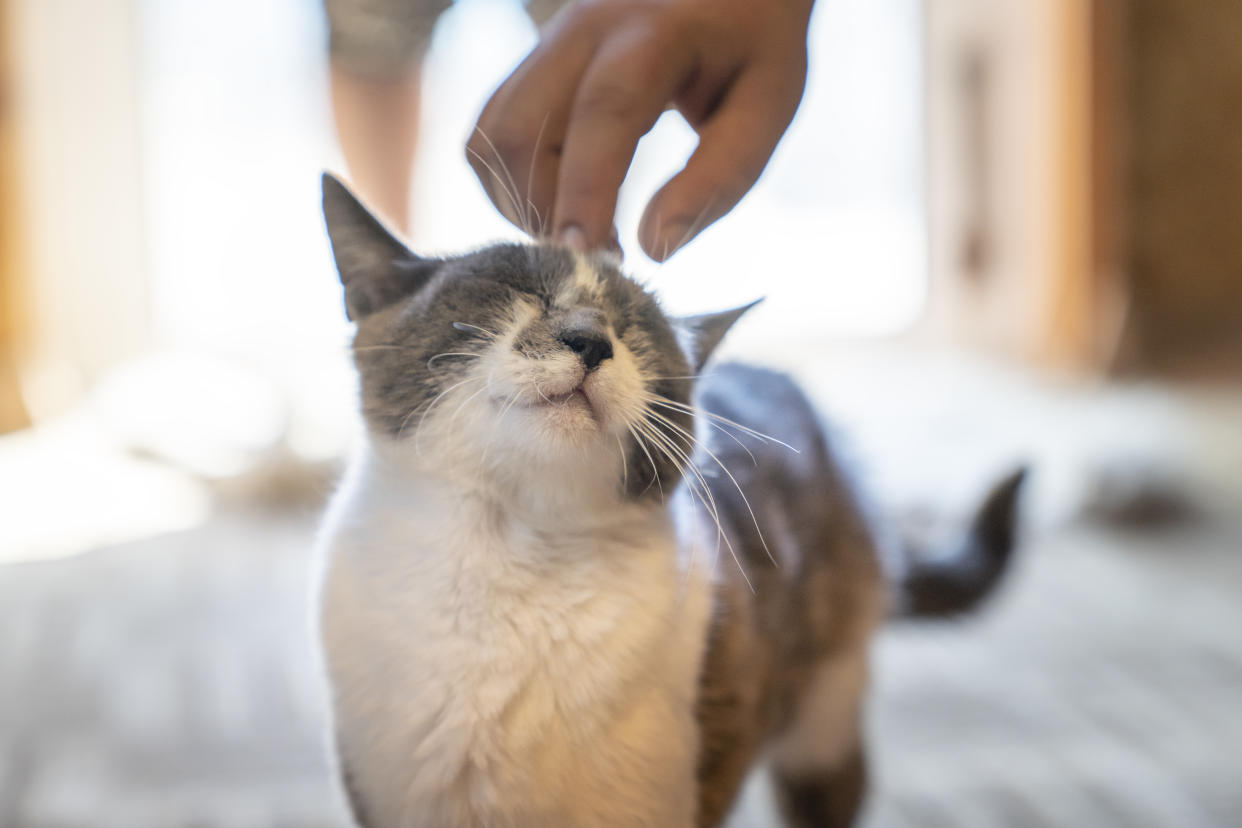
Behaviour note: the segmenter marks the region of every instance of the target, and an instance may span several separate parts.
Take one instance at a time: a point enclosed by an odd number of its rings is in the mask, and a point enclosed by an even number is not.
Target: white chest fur
[[[479,826],[660,826],[688,828],[694,821],[697,740],[694,707],[710,600],[705,579],[681,571],[673,523],[661,509],[620,504],[605,515],[566,515],[541,527],[518,519],[484,497],[437,487],[430,479],[395,478],[364,461],[356,465],[330,513],[322,535],[327,557],[323,594],[322,635],[333,692],[339,749],[371,828]]]

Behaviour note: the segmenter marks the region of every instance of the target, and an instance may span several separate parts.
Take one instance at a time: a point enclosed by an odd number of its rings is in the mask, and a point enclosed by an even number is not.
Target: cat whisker
[[[517,389],[511,396],[507,403],[502,409],[496,421],[498,426],[501,422],[515,404],[521,393],[521,389]],[[484,450],[480,458],[480,467],[486,468],[487,455],[490,448],[490,442],[485,444]]]
[[[487,143],[507,179],[512,190],[516,194],[520,194],[516,180],[493,142],[483,129],[478,128],[479,134]],[[529,213],[524,206],[521,216],[521,229],[529,235],[533,236]],[[526,205],[530,205],[530,188],[528,187],[524,201]]]
[[[652,466],[653,478],[639,495],[644,494],[650,489],[653,482],[657,485],[660,491],[662,501],[664,498],[664,493],[661,481],[659,480],[658,467],[651,453],[642,438],[636,430],[633,424],[627,423],[626,425],[627,429],[634,438],[636,443],[646,456]]]
[[[428,403],[423,411],[414,434],[416,454],[421,455],[421,435],[427,416],[439,401],[452,391],[471,382],[480,381],[481,377],[469,377],[451,386],[441,392]],[[397,436],[399,440],[408,422],[415,414],[419,412],[419,408],[415,408],[406,416],[398,430]]]
[[[413,416],[419,413],[430,409],[440,398],[454,389],[470,381],[471,377],[444,390],[430,401],[419,405],[413,408],[406,416],[397,432],[397,438],[401,439],[405,427]]]
[[[662,211],[657,211],[655,219],[655,224],[658,234],[663,228],[663,216]],[[665,239],[659,261],[664,262],[668,256],[668,241]]]
[[[647,394],[647,401],[656,405],[685,413],[703,417],[737,429],[749,435],[761,440],[779,445],[795,453],[800,454],[799,450],[785,442],[767,434],[760,432],[724,417],[705,410],[700,407],[677,402],[659,395]]]
[[[529,235],[533,235],[529,222],[529,217],[518,200],[519,190],[515,180],[494,143],[483,129],[476,125],[476,130],[487,144],[508,181],[509,187],[506,192],[511,193],[510,199],[513,203],[513,207],[520,222],[521,229]],[[499,183],[503,184],[490,165],[486,165],[481,156],[479,159],[497,179]]]
[[[624,446],[619,435],[615,435],[623,467],[623,490],[628,490],[628,465]]]
[[[457,417],[468,404],[480,394],[486,391],[490,388],[491,380],[490,375],[483,387],[477,390],[469,396],[455,409],[448,422],[448,427],[451,428]]]
[[[372,346],[358,346],[351,349],[354,354],[376,351],[388,351],[415,352],[420,349],[410,346],[388,345],[376,345]],[[427,360],[426,364],[428,368],[433,367],[433,363],[439,359],[451,357],[470,358],[481,358],[483,354],[464,352],[446,352],[434,355]]]
[[[645,422],[635,423],[631,433],[643,434],[647,435],[652,446],[672,463],[674,467],[687,483],[687,487],[693,498],[697,497],[702,500],[690,477],[687,475],[686,462],[669,451],[651,425]]]
[[[550,405],[555,405],[556,403],[545,394],[542,390],[537,381],[532,381],[532,385],[540,396]]]
[[[752,461],[753,465],[758,469],[758,464],[757,459],[752,451],[734,434],[718,424],[714,423],[709,419],[702,420],[709,426],[716,429],[727,436],[746,452]]]
[[[533,212],[535,217],[539,224],[537,237],[532,230],[526,230],[527,234],[537,239],[545,238],[546,234],[546,229],[545,218],[541,216],[538,209],[528,196],[526,201],[529,211]]]
[[[669,440],[668,444],[685,461],[682,470],[689,469],[694,475],[686,478],[690,491],[697,495],[712,518],[717,528],[717,560],[719,555],[720,540],[723,540],[744,579],[753,592],[753,587],[742,563],[727,533],[723,528],[720,517],[720,509],[703,474],[697,465],[686,453]]]
[[[482,354],[463,352],[446,352],[437,354],[428,359],[426,367],[431,368],[433,363],[439,359],[451,357],[474,358],[479,358],[483,356]]]
[[[506,405],[502,410],[498,418],[498,422],[508,413],[515,404],[520,395],[521,391],[520,389],[515,391]]]
[[[697,375],[675,376],[656,376],[646,377],[645,379],[649,381],[682,380],[697,380],[703,378],[707,374],[695,374]]]
[[[779,567],[778,563],[770,550],[748,498],[736,478],[715,453],[710,450],[703,441],[670,419],[657,412],[648,410],[647,414],[662,422],[668,427],[673,429],[709,456],[726,475],[734,486],[746,507],[762,546],[769,559],[775,567]]]
[[[709,198],[698,215],[692,223],[687,227],[686,231],[676,244],[672,248],[673,253],[679,250],[695,236],[699,231],[703,229],[705,219],[708,214],[710,209],[715,202],[715,198]]]
[[[723,434],[727,436],[746,452],[751,459],[753,464],[757,467],[758,465],[757,459],[751,450],[735,435],[730,431],[713,421],[710,416],[705,416],[703,421],[709,426],[719,431]],[[706,375],[703,374],[695,375],[663,377],[649,377],[649,381],[674,380],[697,380]],[[663,401],[668,399],[657,395],[652,395]],[[702,412],[706,414],[709,412]]]
[[[715,199],[709,199],[696,217],[687,227],[680,239],[673,245],[668,238],[664,239],[660,258],[661,262],[666,261],[671,252],[675,252],[681,249],[702,227],[703,222]],[[663,230],[663,221],[662,214],[657,213],[656,226],[659,230]]]
[[[694,487],[691,481],[696,480],[701,489],[699,493],[701,501],[706,496],[704,503],[716,525],[719,539],[723,539],[733,558],[743,579],[753,593],[754,588],[737,553],[720,520],[719,508],[702,472],[689,456],[668,435],[664,434],[652,425],[648,425],[648,430],[658,446],[662,448],[676,466],[678,462],[673,456],[679,457],[683,461],[680,467],[684,476],[686,470],[690,471],[692,476],[684,478],[692,492]]]
[[[757,459],[751,450],[735,435],[730,431],[718,424],[714,422],[708,417],[704,417],[703,422],[710,427],[715,429],[727,436],[746,452],[751,459],[753,464],[758,467]],[[662,400],[667,399],[654,395]]]
[[[672,455],[666,450],[661,451],[670,461],[683,477],[689,497],[688,504],[691,510],[691,525],[696,528],[697,534],[698,520],[698,508],[701,504],[717,529],[716,536],[716,546],[710,571],[714,573],[718,564],[723,534],[718,517],[707,502],[693,478],[687,474],[685,464]],[[689,564],[684,573],[682,582],[683,588],[692,575],[697,557],[698,543],[692,540]]]
[[[684,474],[682,467],[678,460],[670,455],[668,451],[661,446],[653,434],[642,423],[635,423],[633,431],[639,436],[640,444],[647,448],[653,449],[663,457],[668,458],[678,472]],[[663,490],[662,483],[658,477],[658,470],[655,478],[660,485],[662,499],[668,494]],[[647,454],[653,463],[653,469],[657,469],[651,454]],[[644,441],[640,438],[648,438]]]
[[[472,148],[467,147],[467,152],[481,164],[488,172],[508,202],[513,215],[513,219],[524,232],[529,232],[525,226],[524,211],[518,196],[515,186],[511,188],[490,163],[480,154]],[[487,140],[485,134],[479,129],[480,134]],[[497,153],[496,158],[503,165]],[[502,207],[501,213],[505,212]]]
[[[539,238],[546,236],[545,218],[540,215],[539,211],[531,199],[535,169],[539,150],[547,125],[550,114],[550,110],[544,116],[533,147],[531,161],[529,166],[526,193],[526,202],[530,210],[534,212],[535,217],[539,222]]]
[[[470,323],[460,322],[453,322],[452,327],[459,331],[468,333],[472,331],[476,331],[484,334],[494,339],[499,338],[498,334],[485,328]]]

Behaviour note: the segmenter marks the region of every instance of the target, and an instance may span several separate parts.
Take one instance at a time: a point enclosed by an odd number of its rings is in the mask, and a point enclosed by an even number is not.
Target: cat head
[[[659,498],[673,490],[691,448],[693,380],[733,322],[749,307],[682,319],[666,316],[653,296],[621,272],[611,255],[582,255],[550,244],[499,244],[451,258],[421,258],[402,245],[335,177],[323,176],[323,208],[349,317],[358,326],[352,349],[360,380],[362,411],[372,443],[394,461],[514,487],[566,487],[575,491],[608,491],[632,499]]]

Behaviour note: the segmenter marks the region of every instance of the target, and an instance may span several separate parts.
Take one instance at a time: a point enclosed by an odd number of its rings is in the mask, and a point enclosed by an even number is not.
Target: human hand
[[[540,43],[491,97],[466,148],[469,159],[493,203],[507,218],[533,234],[547,234],[583,251],[617,244],[613,226],[617,197],[638,143],[667,108],[676,108],[699,135],[699,145],[683,169],[661,188],[648,203],[639,227],[639,241],[648,255],[661,262],[736,205],[758,179],[799,105],[806,79],[806,34],[813,0],[577,0],[550,23]]]

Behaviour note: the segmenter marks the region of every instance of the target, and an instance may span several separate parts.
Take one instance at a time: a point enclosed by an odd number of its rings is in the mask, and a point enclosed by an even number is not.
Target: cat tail
[[[1009,567],[1016,541],[1019,515],[1019,497],[1028,474],[1027,467],[1021,467],[1004,478],[992,488],[973,518],[966,534],[949,554],[931,557],[921,555],[909,557],[905,574],[899,585],[897,616],[923,618],[951,616],[974,610],[990,595]]]

